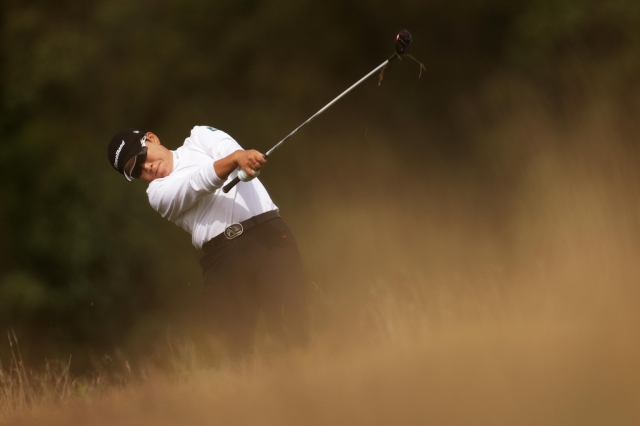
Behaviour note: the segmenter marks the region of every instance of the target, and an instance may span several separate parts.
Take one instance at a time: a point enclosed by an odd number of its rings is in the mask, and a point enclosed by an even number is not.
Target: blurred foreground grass
[[[171,356],[175,367],[171,375],[149,370],[123,381],[72,379],[64,368],[54,379],[30,374],[18,361],[0,373],[0,422],[19,425],[52,424],[118,425],[231,424],[356,424],[631,425],[640,423],[640,288],[640,163],[634,126],[603,101],[576,108],[574,117],[558,121],[535,108],[514,112],[481,135],[494,141],[494,151],[486,154],[485,170],[429,171],[433,183],[418,187],[414,169],[399,167],[402,154],[389,152],[371,156],[372,167],[392,175],[358,182],[345,179],[344,192],[328,192],[317,182],[305,211],[309,222],[293,226],[302,230],[302,254],[324,269],[311,271],[314,278],[311,301],[318,327],[309,349],[290,352],[272,351],[265,333],[258,336],[258,355],[235,367],[218,359],[212,363],[196,348],[203,343],[176,348]]]

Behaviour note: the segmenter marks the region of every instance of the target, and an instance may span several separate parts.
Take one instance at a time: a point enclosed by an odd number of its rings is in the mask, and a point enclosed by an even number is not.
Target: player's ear
[[[153,143],[160,144],[160,142],[159,138],[155,134],[151,132],[148,132],[145,134],[147,138],[147,141]]]

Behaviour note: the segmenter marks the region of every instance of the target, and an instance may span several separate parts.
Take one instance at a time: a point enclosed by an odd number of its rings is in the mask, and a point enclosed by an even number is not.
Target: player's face
[[[159,138],[153,132],[147,132],[146,137],[147,154],[145,162],[140,165],[141,169],[141,173],[139,179],[150,182],[156,179],[163,178],[169,175],[173,170],[173,155],[167,148],[160,144]]]

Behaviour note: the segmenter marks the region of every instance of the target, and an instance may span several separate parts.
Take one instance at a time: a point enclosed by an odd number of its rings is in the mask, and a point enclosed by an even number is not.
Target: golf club
[[[396,37],[396,52],[389,58],[354,84],[326,105],[294,130],[263,155],[265,159],[271,155],[277,148],[292,136],[300,129],[330,107],[353,89],[390,62],[399,57],[408,49],[412,41],[412,36],[408,30],[401,30]],[[236,176],[235,178],[223,187],[223,192],[228,193],[234,186],[240,182],[240,177]]]

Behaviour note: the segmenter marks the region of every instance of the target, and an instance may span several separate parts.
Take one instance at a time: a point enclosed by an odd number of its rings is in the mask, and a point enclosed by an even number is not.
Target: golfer
[[[267,160],[256,150],[243,150],[237,142],[226,133],[211,127],[195,126],[182,146],[173,151],[163,146],[158,136],[151,132],[144,132],[134,129],[124,129],[113,137],[108,148],[108,157],[111,165],[129,181],[138,179],[149,182],[147,193],[151,206],[162,216],[190,233],[194,247],[205,251],[200,263],[203,270],[205,300],[207,315],[216,334],[224,340],[231,356],[252,352],[255,328],[260,311],[264,313],[270,334],[288,346],[304,344],[307,336],[307,307],[305,302],[303,269],[295,240],[290,230],[280,217],[278,209],[259,180],[254,178]],[[238,174],[244,180],[226,194],[220,189],[228,179],[232,179]]]

